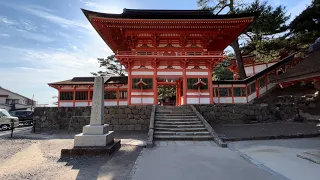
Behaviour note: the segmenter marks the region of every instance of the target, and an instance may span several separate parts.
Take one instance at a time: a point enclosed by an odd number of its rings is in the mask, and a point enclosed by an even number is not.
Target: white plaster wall
[[[253,73],[253,71],[252,66],[248,66],[250,67],[245,67],[246,76],[247,75],[252,75]]]
[[[254,92],[254,93],[248,96],[248,102],[249,102],[255,98],[256,98],[256,92]]]
[[[75,102],[75,106],[77,107],[88,106],[88,102]]]
[[[277,63],[268,63],[268,67],[272,66],[273,65]]]
[[[232,97],[220,97],[220,103],[232,103]]]
[[[60,102],[60,107],[73,107],[73,102]]]
[[[214,103],[219,103],[219,98],[218,97],[214,97],[213,99]]]
[[[134,75],[153,75],[153,71],[132,71],[131,74]]]
[[[183,75],[183,72],[157,72],[157,75]]]
[[[199,104],[199,99],[197,98],[187,98],[187,103],[190,104]]]
[[[154,100],[153,98],[133,98],[135,97],[131,98],[131,103],[134,104],[153,104]]]
[[[117,105],[117,101],[107,101],[109,102],[104,102],[104,106],[116,106]]]
[[[264,87],[260,89],[259,92],[260,95],[264,94],[266,91],[266,87]]]
[[[199,93],[197,92],[187,92],[187,95],[197,95],[198,97]],[[201,92],[200,95],[204,96],[205,95],[211,95],[207,92]]]
[[[208,75],[208,72],[186,72],[186,75]]]
[[[131,95],[153,95],[153,92],[141,92],[143,93],[139,92],[132,92]]]
[[[255,73],[257,73],[263,71],[265,68],[266,70],[266,64],[263,64],[259,65],[255,65]]]
[[[126,101],[119,101],[119,105],[128,105],[128,102]]]
[[[246,97],[234,97],[234,103],[247,103]]]
[[[210,104],[210,98],[200,98],[200,104]]]
[[[267,85],[268,87],[268,89],[270,89],[276,86],[276,83],[271,83]]]

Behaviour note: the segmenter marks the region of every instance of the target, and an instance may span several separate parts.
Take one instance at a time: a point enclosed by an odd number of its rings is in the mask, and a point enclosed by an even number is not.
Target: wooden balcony
[[[127,57],[206,57],[219,58],[223,58],[224,56],[224,52],[216,51],[209,51],[205,52],[203,51],[193,52],[187,51],[189,52],[183,51],[174,52],[172,51],[121,51],[117,53],[116,56]]]

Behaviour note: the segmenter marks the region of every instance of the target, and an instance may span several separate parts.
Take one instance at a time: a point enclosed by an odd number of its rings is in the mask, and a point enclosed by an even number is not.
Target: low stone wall
[[[294,104],[289,104],[283,105],[273,106],[266,104],[217,104],[215,105],[194,105],[196,108],[204,117],[211,125],[216,124],[240,124],[261,123],[265,122],[286,121],[298,117],[298,111]]]
[[[72,116],[77,116],[71,121],[70,131],[80,132],[83,126],[88,125],[90,120],[91,107],[36,107],[34,113],[34,119],[36,122],[35,128],[36,132],[58,130],[67,130],[69,127],[69,123]],[[104,108],[104,114],[105,124],[110,124],[109,130],[148,130],[152,108],[152,106],[108,106]]]

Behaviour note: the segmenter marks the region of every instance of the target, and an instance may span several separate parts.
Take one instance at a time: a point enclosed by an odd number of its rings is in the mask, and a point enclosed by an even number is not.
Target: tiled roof
[[[281,74],[272,80],[271,82],[278,82],[278,83],[282,82],[286,82],[294,80],[298,80],[308,78],[317,77],[315,76],[320,76],[320,51],[316,51],[318,52],[315,52],[306,57],[303,61],[292,68],[287,70],[285,73]]]
[[[88,17],[92,16],[97,17],[111,18],[132,19],[227,19],[238,18],[253,17],[258,16],[257,12],[250,13],[236,14],[216,15],[211,12],[212,11],[206,10],[162,10],[140,9],[124,9],[122,14],[114,14],[95,12],[83,9],[82,8],[83,13]]]
[[[48,83],[48,85],[93,85],[94,83],[94,77],[74,77],[74,78],[67,80],[52,83]],[[128,77],[126,76],[113,76],[109,77],[104,77],[105,83],[106,84],[127,84],[128,82]]]

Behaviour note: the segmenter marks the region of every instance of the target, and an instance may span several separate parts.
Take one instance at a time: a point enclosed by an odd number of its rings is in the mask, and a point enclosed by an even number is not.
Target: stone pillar
[[[91,112],[90,121],[90,125],[87,125],[83,127],[83,133],[76,135],[75,136],[74,141],[74,145],[75,147],[98,146],[105,146],[114,142],[114,132],[112,131],[108,131],[108,124],[104,124],[104,78],[102,77],[95,77],[93,93]]]

